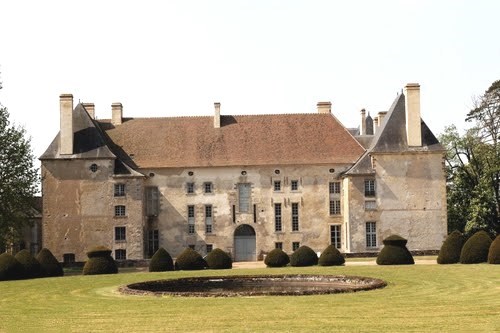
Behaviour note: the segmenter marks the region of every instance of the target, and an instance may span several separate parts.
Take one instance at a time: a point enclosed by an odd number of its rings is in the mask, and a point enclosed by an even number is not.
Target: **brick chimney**
[[[122,124],[123,108],[122,104],[120,103],[112,103],[111,108],[112,106],[112,121],[111,121],[114,126],[120,125]]]
[[[360,133],[360,135],[366,135],[366,110],[364,108],[360,111],[361,115]]]
[[[221,104],[217,102],[215,103],[214,104],[215,111],[214,116],[214,128],[219,128],[221,127],[220,120],[220,108]]]
[[[60,97],[60,154],[67,155],[73,154],[73,144],[74,140],[73,133],[73,94],[61,94]]]
[[[331,109],[332,103],[330,102],[318,102],[317,105],[317,111],[318,113],[327,114],[331,113]]]
[[[82,103],[83,106],[86,110],[89,115],[92,119],[95,119],[95,107],[94,103]]]
[[[420,85],[417,83],[408,83],[405,88],[405,96],[406,128],[408,147],[417,147],[422,146],[421,128],[420,107]]]

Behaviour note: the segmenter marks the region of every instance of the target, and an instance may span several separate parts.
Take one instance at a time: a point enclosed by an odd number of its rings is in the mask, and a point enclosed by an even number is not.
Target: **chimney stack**
[[[330,102],[318,102],[317,105],[317,112],[321,114],[329,114],[331,113],[331,109],[332,103]]]
[[[61,94],[60,97],[60,154],[67,155],[73,154],[73,140],[74,142],[73,133],[73,94]]]
[[[360,135],[366,135],[366,110],[364,108],[360,111],[361,115],[360,133]]]
[[[114,126],[120,125],[122,124],[123,108],[122,104],[120,103],[112,103],[112,121],[111,121]]]
[[[215,111],[214,116],[214,128],[220,128],[220,108],[221,104],[217,102],[215,103],[214,104]]]
[[[409,147],[417,147],[422,146],[421,128],[420,105],[420,85],[417,83],[408,83],[405,88],[405,102],[406,122],[407,142]]]
[[[95,107],[94,103],[82,103],[83,106],[86,110],[89,115],[92,119],[95,119]]]
[[[383,121],[387,113],[386,111],[380,111],[382,112],[378,112],[378,126],[382,126]]]
[[[379,117],[377,116],[375,117],[374,118],[374,127],[373,125],[374,131],[373,130],[374,134],[376,134],[378,130],[379,126]]]

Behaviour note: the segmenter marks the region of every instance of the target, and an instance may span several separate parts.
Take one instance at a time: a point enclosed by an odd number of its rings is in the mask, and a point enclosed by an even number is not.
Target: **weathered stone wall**
[[[87,259],[86,253],[92,246],[103,245],[113,250],[120,248],[126,248],[128,259],[143,259],[144,248],[143,241],[144,218],[143,209],[143,192],[142,179],[119,179],[113,178],[114,160],[67,160],[47,160],[42,162],[43,224],[43,246],[49,248],[58,260],[62,261],[64,253],[74,253],[76,261],[83,261]],[[126,226],[126,241],[116,243],[114,236],[115,226]],[[126,197],[114,198],[114,186],[115,182],[126,183]],[[126,204],[126,217],[114,217],[114,205]],[[98,167],[96,172],[90,171],[90,166],[95,163]]]

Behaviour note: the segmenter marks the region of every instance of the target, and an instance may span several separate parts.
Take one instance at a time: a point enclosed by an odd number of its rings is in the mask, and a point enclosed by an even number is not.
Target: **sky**
[[[59,130],[59,94],[72,93],[76,102],[95,102],[97,119],[111,118],[111,103],[122,102],[125,117],[209,116],[214,114],[214,102],[221,102],[221,115],[303,113],[316,112],[317,101],[332,101],[332,113],[347,127],[358,127],[362,107],[374,115],[379,111],[386,111],[407,83],[418,82],[421,86],[421,116],[436,135],[452,124],[465,128],[464,118],[473,105],[473,100],[500,78],[500,42],[498,20],[500,1],[492,0],[463,1],[389,0],[370,1],[264,0],[94,1],[34,1],[0,1],[0,79],[4,87],[0,91],[0,103],[9,109],[11,122],[24,127],[31,139],[34,155],[38,157],[44,152]]]

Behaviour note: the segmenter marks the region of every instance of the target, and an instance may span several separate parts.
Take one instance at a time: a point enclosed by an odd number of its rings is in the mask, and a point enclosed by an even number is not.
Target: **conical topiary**
[[[205,260],[209,269],[231,269],[232,267],[232,260],[230,256],[225,252],[222,250],[218,248],[217,248],[213,250],[205,257]]]
[[[0,254],[0,281],[22,279],[24,272],[23,267],[12,255],[7,253]]]
[[[111,256],[111,250],[103,246],[99,246],[91,249],[87,254],[89,258],[85,264],[83,268],[83,275],[113,274],[118,273],[118,269],[114,260]]]
[[[488,263],[491,264],[500,264],[500,235],[497,235],[495,239],[491,244],[489,249],[488,258]]]
[[[411,254],[406,247],[407,240],[398,235],[392,235],[383,240],[384,248],[382,249],[377,257],[376,263],[379,265],[405,265],[414,264],[414,260]]]
[[[42,276],[42,269],[40,264],[37,259],[33,257],[29,251],[25,249],[23,249],[15,255],[15,259],[23,266],[24,273],[23,276],[28,279],[33,278],[37,278]]]
[[[38,254],[36,258],[41,266],[43,276],[48,277],[52,277],[63,276],[64,272],[62,266],[59,262],[47,248],[43,248]]]
[[[339,266],[344,264],[345,263],[345,259],[344,257],[336,247],[332,244],[327,247],[322,253],[319,258],[318,263],[320,266]]]
[[[173,271],[174,269],[173,261],[171,256],[170,255],[164,248],[160,247],[155,253],[152,257],[149,264],[149,270],[150,272]]]
[[[317,255],[310,247],[306,246],[301,246],[291,255],[290,260],[290,265],[296,267],[301,267],[317,265],[318,261],[318,257]]]
[[[462,248],[460,259],[460,263],[465,264],[471,264],[478,263],[487,262],[488,258],[488,253],[492,240],[486,232],[481,230],[477,232],[467,240]]]
[[[206,262],[199,253],[194,250],[190,248],[187,248],[176,258],[175,267],[178,270],[203,270],[206,266]]]
[[[460,255],[464,242],[463,234],[456,230],[450,233],[442,245],[437,258],[437,264],[452,264],[460,262]]]
[[[268,253],[264,261],[267,267],[283,267],[287,266],[290,261],[290,259],[288,255],[282,250],[278,248],[274,249]]]

